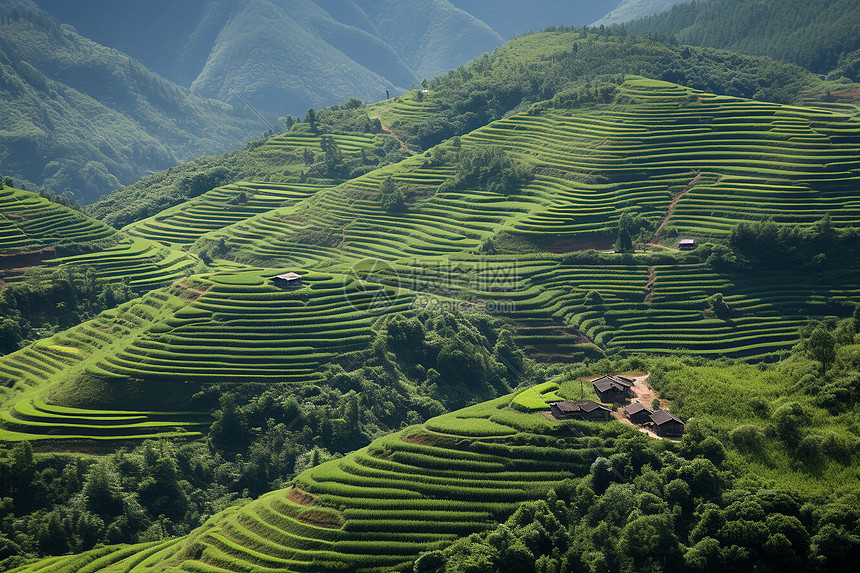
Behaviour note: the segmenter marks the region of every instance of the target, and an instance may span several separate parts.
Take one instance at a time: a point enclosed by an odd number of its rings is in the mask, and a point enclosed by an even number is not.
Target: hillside
[[[626,24],[626,28],[633,33],[656,33],[674,37],[680,43],[724,49],[747,54],[764,55],[797,64],[817,73],[824,74],[838,67],[843,68],[834,78],[844,75],[857,82],[857,65],[860,42],[856,31],[860,20],[860,8],[854,0],[823,0],[813,4],[799,0],[771,0],[752,2],[738,2],[734,0],[697,0],[675,6],[669,11]]]
[[[328,133],[359,138],[373,137],[373,146],[366,149],[359,164],[352,152],[345,155],[342,173],[330,173],[320,164],[322,149],[302,146],[293,153],[288,148],[264,145],[262,139],[251,143],[243,150],[217,157],[207,157],[145,178],[104,198],[88,210],[92,215],[118,227],[152,216],[187,199],[191,188],[201,193],[222,182],[237,183],[241,180],[262,180],[285,183],[299,179],[304,170],[318,182],[335,176],[341,181],[374,167],[401,160],[411,151],[425,151],[445,139],[460,135],[540,101],[557,96],[568,100],[572,106],[601,102],[606,94],[598,94],[595,84],[617,80],[619,71],[667,80],[714,93],[784,103],[821,99],[828,88],[815,76],[799,67],[760,57],[740,56],[709,49],[691,48],[665,42],[603,31],[565,28],[522,36],[468,66],[432,80],[430,93],[414,91],[395,98],[363,106],[355,99],[316,113],[319,125],[317,136]],[[851,101],[849,86],[833,85],[832,103],[846,113],[855,108],[837,105],[841,100]],[[312,132],[308,123],[294,128],[289,137],[301,137]],[[382,124],[392,129],[401,142],[382,132]],[[316,152],[306,166],[304,150]],[[378,126],[369,124],[368,116],[382,123]],[[197,181],[211,184],[198,188]],[[408,145],[398,152],[400,142]]]
[[[112,265],[111,253],[161,243],[165,249],[183,247],[217,267],[232,258],[233,269],[199,276],[180,287],[197,293],[181,308],[155,303],[164,318],[134,327],[124,341],[108,353],[86,330],[56,337],[49,345],[80,349],[67,365],[25,366],[44,352],[40,344],[1,359],[0,368],[24,390],[24,380],[62,405],[97,409],[105,405],[95,389],[108,380],[138,388],[156,383],[181,391],[185,401],[213,376],[238,383],[267,379],[316,381],[326,360],[368,343],[372,325],[364,311],[378,317],[422,306],[444,306],[453,299],[471,309],[484,309],[512,320],[514,340],[540,359],[568,361],[618,352],[652,352],[766,358],[791,347],[809,315],[845,315],[860,291],[857,269],[840,263],[856,254],[857,243],[848,228],[859,220],[856,205],[844,192],[857,179],[858,124],[835,110],[783,106],[713,95],[654,80],[630,78],[613,88],[611,103],[580,110],[548,104],[494,123],[446,145],[336,186],[247,182],[219,187],[161,214],[123,228],[136,243],[56,261],[65,264],[94,264],[98,276],[142,286],[148,282]],[[482,191],[460,174],[464,157],[498,152],[529,166],[533,176],[522,188]],[[736,227],[737,223],[769,216],[789,233],[783,238],[794,257],[786,267],[756,237],[768,228]],[[640,246],[651,241],[651,251],[641,255],[573,252],[585,248],[611,248],[623,226]],[[281,292],[265,282],[278,269],[295,269],[305,276],[306,289]],[[405,201],[401,209],[382,208],[379,188],[388,176]],[[729,239],[733,252],[707,244],[688,254],[676,251],[678,236],[704,242]],[[12,412],[6,429],[33,437],[25,419]],[[166,260],[184,265],[188,254],[174,249]],[[275,138],[268,145],[304,145],[306,141]],[[118,397],[111,409],[136,409]],[[290,348],[281,346],[284,336],[298,336]],[[155,271],[152,285],[169,277]],[[801,250],[794,241],[808,241],[811,247]]]
[[[820,447],[796,446],[789,424],[780,423],[780,415],[792,410],[818,417],[823,412],[788,389],[785,375],[809,367],[801,357],[774,370],[716,364],[691,366],[678,362],[661,364],[653,378],[680,398],[695,388],[698,413],[680,444],[652,438],[619,421],[560,421],[510,408],[521,395],[508,395],[447,414],[374,440],[369,446],[302,471],[289,486],[220,512],[187,536],[132,545],[108,546],[77,555],[49,559],[17,568],[16,572],[55,571],[245,571],[261,569],[287,571],[444,571],[446,566],[469,566],[498,573],[517,563],[525,571],[536,571],[535,562],[556,572],[599,564],[609,569],[650,570],[722,570],[726,563],[743,568],[790,562],[798,570],[837,570],[849,563],[857,545],[834,551],[832,538],[850,540],[856,529],[856,437],[845,431],[845,420],[832,424],[817,422],[799,431],[805,445],[829,440],[837,458],[825,462]],[[753,424],[715,428],[711,422],[736,417],[749,422],[749,406],[740,402],[702,407],[727,390],[745,395],[754,407]],[[540,398],[572,397],[580,383],[569,377],[533,390]],[[720,385],[710,391],[697,386],[717,372]],[[748,435],[757,433],[773,447],[767,455]],[[769,426],[775,436],[764,438],[761,427]],[[823,497],[813,493],[819,487],[828,492]]]
[[[0,216],[12,261],[0,299],[0,452],[0,569],[27,571],[471,571],[505,572],[618,571],[841,570],[860,555],[856,403],[860,366],[860,203],[860,125],[854,84],[825,80],[793,64],[600,29],[553,28],[526,36],[405,94],[369,105],[355,100],[286,120],[287,131],[250,142],[244,149],[158,172],[107,197],[91,209],[102,221],[1,181]],[[687,423],[680,441],[657,439],[626,424],[619,406],[606,422],[561,422],[540,412],[550,398],[596,399],[587,381],[610,372],[633,377],[644,405],[668,409]]]
[[[598,2],[544,0],[528,3],[432,0],[334,2],[326,0],[256,0],[244,3],[162,0],[141,4],[131,9],[103,0],[84,0],[72,4],[58,0],[38,0],[41,8],[97,41],[131,55],[152,70],[202,96],[237,103],[237,92],[258,108],[281,114],[303,114],[310,107],[318,108],[340,103],[351,97],[372,102],[383,99],[387,90],[395,94],[493,50],[511,37],[553,25],[581,26],[591,23],[618,6],[620,0],[602,0]],[[667,8],[672,2],[652,3],[634,0],[633,17]],[[642,12],[635,11],[640,4],[646,5]]]
[[[222,152],[239,145],[266,127],[258,118],[239,114],[228,105],[191,95],[188,91],[156,75],[131,58],[86,39],[38,9],[34,3],[22,0],[0,5],[0,87],[2,112],[0,118],[0,144],[3,148],[0,172],[30,186],[43,187],[87,203],[124,184],[130,184],[146,173],[161,170],[204,153]]]

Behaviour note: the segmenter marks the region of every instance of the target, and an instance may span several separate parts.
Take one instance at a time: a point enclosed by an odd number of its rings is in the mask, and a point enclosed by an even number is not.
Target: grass
[[[3,187],[0,191],[0,254],[45,248],[75,242],[97,242],[110,237],[115,233],[114,229],[99,221],[67,207],[50,201],[34,193],[9,187]]]
[[[502,119],[460,138],[463,146],[497,145],[534,168],[535,178],[519,192],[505,196],[480,189],[443,193],[434,190],[454,173],[454,143],[442,144],[450,159],[438,165],[423,153],[340,185],[245,182],[220,187],[124,229],[130,237],[111,248],[51,261],[58,265],[89,265],[106,279],[125,282],[141,291],[179,281],[120,312],[108,313],[49,342],[0,359],[0,373],[13,396],[75,407],[82,406],[59,380],[116,381],[132,387],[155,385],[172,396],[183,383],[196,387],[214,379],[234,383],[319,383],[323,364],[368,346],[373,322],[384,314],[409,312],[422,305],[445,305],[509,317],[516,341],[539,360],[571,363],[618,351],[768,359],[791,347],[807,317],[838,314],[842,303],[860,300],[860,275],[851,271],[802,277],[790,270],[766,270],[740,280],[664,248],[666,258],[568,256],[564,253],[612,235],[622,213],[634,212],[656,224],[665,218],[670,201],[683,192],[668,223],[677,233],[702,240],[723,237],[737,221],[773,215],[778,223],[811,225],[828,211],[836,227],[860,223],[858,205],[849,192],[857,184],[859,125],[839,109],[791,107],[713,95],[663,82],[628,77],[615,103],[579,110],[542,107]],[[388,123],[433,109],[432,93],[420,100],[415,94],[375,105],[372,112]],[[387,212],[380,207],[379,184],[388,176],[410,193],[406,212]],[[460,422],[450,431],[498,437],[505,433],[490,415],[482,422]],[[278,291],[266,279],[285,270],[300,270],[307,286],[295,291]],[[543,408],[551,396],[532,390],[521,393],[513,406],[524,409]],[[723,320],[706,314],[708,299],[719,292],[732,311]],[[339,144],[345,153],[356,153],[374,141],[369,136],[343,137]],[[318,145],[311,135],[289,133],[271,145]],[[6,427],[31,435],[7,404]],[[516,252],[489,255],[485,247],[491,242],[511,246]],[[211,258],[213,270],[189,280],[184,278]],[[506,412],[503,426],[521,419]],[[107,409],[137,409],[116,402]]]
[[[537,432],[495,418],[515,396],[510,395],[429,420],[424,426],[415,426],[376,440],[362,450],[304,471],[292,485],[315,497],[310,507],[291,502],[290,488],[269,493],[242,507],[222,512],[197,531],[169,546],[151,545],[112,547],[96,550],[82,556],[61,558],[22,567],[15,571],[39,571],[40,566],[65,567],[70,563],[97,562],[99,571],[113,570],[130,560],[140,564],[157,554],[162,564],[186,571],[240,571],[255,570],[324,571],[343,570],[384,571],[408,567],[420,552],[443,547],[458,537],[485,530],[512,513],[524,501],[543,498],[558,481],[585,475],[593,459],[609,450],[620,439],[646,439],[633,430],[618,423],[579,423],[575,433],[565,424],[534,414],[514,414],[518,419],[529,419]],[[549,442],[542,436],[548,430],[557,437]]]

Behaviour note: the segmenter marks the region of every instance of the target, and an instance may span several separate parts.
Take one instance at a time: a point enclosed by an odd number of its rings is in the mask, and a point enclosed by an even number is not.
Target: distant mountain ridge
[[[492,3],[473,0],[165,0],[115,2],[104,0],[0,0],[0,173],[30,188],[47,189],[88,203],[121,186],[182,161],[237,148],[277,122],[277,115],[304,115],[309,107],[325,107],[354,97],[366,101],[378,101],[470,61],[502,44],[509,36],[553,25],[583,25],[621,4],[621,0],[542,0],[526,4],[507,0]]]
[[[466,0],[244,0],[160,0],[118,3],[107,0],[38,0],[40,7],[94,39],[131,55],[148,67],[201,96],[234,102],[239,94],[256,107],[280,114],[303,114],[310,107],[323,107],[355,97],[364,101],[377,101],[452,69],[498,47],[513,36],[553,25],[588,25],[614,9],[643,5],[643,10],[628,13],[631,18],[669,7],[680,0],[541,0],[533,2]]]
[[[90,202],[123,184],[131,183],[146,174],[198,156],[231,150],[265,129],[265,123],[244,111],[238,112],[226,103],[193,96],[189,91],[153,73],[129,56],[91,41],[38,9],[31,1],[23,0],[0,2],[0,171],[23,183],[68,192],[81,202]]]

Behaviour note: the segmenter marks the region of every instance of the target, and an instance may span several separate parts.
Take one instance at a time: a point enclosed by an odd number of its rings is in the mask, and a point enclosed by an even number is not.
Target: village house
[[[610,408],[602,404],[586,399],[583,403],[575,404],[565,401],[551,403],[550,407],[552,415],[557,419],[579,419],[589,421],[601,421],[610,419]]]
[[[297,288],[302,286],[302,276],[294,272],[287,272],[270,278],[273,282],[275,287],[286,289]]]
[[[578,417],[581,413],[579,406],[566,401],[562,401],[560,402],[554,402],[550,404],[550,409],[553,416],[557,419],[568,419]]]
[[[691,250],[695,250],[696,244],[695,239],[681,239],[679,243],[679,249],[683,251]]]
[[[627,400],[632,393],[633,380],[624,377],[607,375],[591,381],[597,395],[601,402],[608,403],[615,403]]]
[[[583,412],[583,419],[591,421],[605,421],[610,419],[611,413],[611,409],[604,405],[587,399],[585,402],[579,405],[580,408]]]
[[[653,425],[655,433],[660,437],[679,438],[683,435],[684,427],[684,422],[676,416],[664,410],[657,410],[650,415],[651,422]]]
[[[653,411],[642,404],[638,402],[635,402],[625,408],[625,412],[629,420],[634,424],[641,425],[650,422]]]

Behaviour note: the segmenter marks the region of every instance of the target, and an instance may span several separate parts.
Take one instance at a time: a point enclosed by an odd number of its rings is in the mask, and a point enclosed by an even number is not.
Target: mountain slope
[[[226,104],[193,96],[186,90],[154,74],[129,57],[84,38],[36,8],[32,2],[16,1],[0,4],[0,84],[2,112],[0,116],[0,172],[59,193],[66,193],[81,201],[89,202],[122,184],[129,184],[151,170],[159,170],[203,153],[227,151],[264,128],[258,118],[243,117]]]
[[[39,5],[63,21],[73,24],[84,34],[134,56],[151,69],[201,95],[233,102],[238,92],[256,107],[283,114],[303,114],[310,107],[329,106],[353,97],[366,101],[379,101],[388,91],[399,91],[458,66],[496,48],[513,35],[539,30],[550,25],[582,26],[590,23],[619,5],[619,0],[602,0],[598,2],[546,0],[531,3],[430,0],[252,0],[241,3],[195,0],[159,0],[129,7],[105,0],[82,0],[73,4],[59,0],[39,0]],[[648,3],[648,14],[658,9]],[[643,0],[632,2],[637,7]]]
[[[765,55],[800,65],[816,73],[825,73],[835,68],[843,56],[860,49],[860,5],[854,0],[823,0],[812,3],[801,0],[772,0],[741,2],[734,0],[698,0],[676,6],[667,12],[627,24],[627,29],[635,33],[654,32],[672,36],[682,43],[719,48],[755,55]]]

